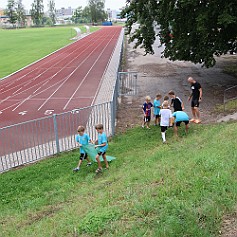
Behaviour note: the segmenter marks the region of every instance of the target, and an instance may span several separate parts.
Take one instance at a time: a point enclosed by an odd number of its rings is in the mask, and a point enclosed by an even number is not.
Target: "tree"
[[[88,6],[90,10],[90,13],[91,19],[93,23],[97,23],[101,21],[104,21],[106,18],[106,12],[104,10],[105,5],[105,1],[103,0],[89,0],[88,2]]]
[[[38,26],[42,25],[42,23],[44,12],[43,13],[44,9],[43,0],[34,0],[34,2],[32,4],[31,15],[33,21],[36,26]]]
[[[5,12],[5,13],[9,18],[8,22],[9,21],[12,24],[14,25],[15,24],[17,20],[16,5],[15,0],[8,0],[7,8]]]
[[[237,35],[237,2],[234,0],[214,0],[210,1],[206,0],[133,0],[127,0],[127,6],[122,12],[122,16],[127,18],[126,27],[127,25],[127,34],[131,34],[131,41],[137,40],[135,47],[141,46],[144,47],[145,53],[154,53],[152,46],[155,40],[157,35],[160,37],[161,44],[165,46],[163,56],[172,60],[183,60],[201,64],[207,67],[213,66],[215,63],[214,55],[218,56],[226,53],[236,47]],[[139,22],[139,28],[132,33],[132,25]],[[156,28],[160,28],[158,34],[155,31]]]
[[[91,17],[90,9],[89,6],[86,6],[82,11],[82,18],[83,18],[85,22],[92,22]]]
[[[72,21],[77,24],[78,23],[79,23],[82,17],[82,11],[83,13],[82,8],[80,5],[74,12],[73,16],[72,17]]]
[[[53,0],[49,0],[49,5],[48,3],[49,11],[49,17],[51,21],[51,25],[55,25],[56,23],[56,14],[55,1]]]
[[[16,11],[18,26],[24,27],[25,25],[26,16],[25,15],[25,11],[24,7],[22,3],[22,0],[18,0],[16,4],[17,5],[16,7]]]

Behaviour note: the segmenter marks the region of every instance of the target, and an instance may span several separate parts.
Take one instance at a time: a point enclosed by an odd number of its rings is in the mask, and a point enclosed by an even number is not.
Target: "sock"
[[[165,132],[163,132],[161,133],[163,142],[165,142],[166,141]]]

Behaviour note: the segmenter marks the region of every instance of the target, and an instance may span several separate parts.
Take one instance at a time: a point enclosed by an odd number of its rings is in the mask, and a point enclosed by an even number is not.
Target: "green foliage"
[[[33,21],[36,26],[41,26],[43,24],[43,20],[44,10],[43,0],[34,0],[33,4],[32,2],[32,7],[31,12],[30,10],[31,16]]]
[[[82,20],[82,8],[80,5],[74,12],[73,16],[72,17],[72,21],[77,24],[78,23]]]
[[[49,11],[49,17],[51,21],[52,22],[48,22],[51,23],[51,27],[52,26],[56,24],[56,14],[55,1],[53,0],[49,0],[49,5],[48,3]]]
[[[104,10],[105,6],[105,0],[89,0],[88,2],[88,6],[90,14],[90,16],[92,23],[97,23],[105,20],[106,18],[106,14]]]
[[[127,17],[127,21],[126,25],[132,41],[137,40],[136,47],[140,45],[144,47],[145,53],[153,53],[152,47],[156,34],[154,28],[159,27],[158,34],[162,43],[165,47],[163,56],[172,60],[184,60],[202,64],[207,67],[213,66],[215,63],[214,55],[218,56],[226,53],[231,50],[235,49],[235,45],[237,40],[237,2],[232,0],[223,1],[221,0],[207,1],[191,0],[163,0],[159,1],[153,0],[139,0],[135,1],[130,1],[122,13],[122,17]],[[138,29],[132,32],[132,26],[135,22],[140,24]]]
[[[24,5],[23,7],[22,0],[18,0],[16,4],[17,5],[16,8],[17,20],[18,26],[23,27],[25,27],[25,23],[26,19]]]
[[[1,174],[0,184],[1,188],[0,197],[0,229],[2,236],[20,237],[31,236],[55,236],[59,237],[68,236],[116,236],[120,237],[129,236],[155,236],[164,237],[185,236],[210,237],[219,235],[222,220],[225,214],[234,212],[237,199],[237,155],[236,136],[237,128],[236,123],[228,124],[224,123],[215,125],[192,125],[189,134],[185,136],[184,125],[179,128],[179,139],[174,139],[172,129],[167,130],[167,139],[169,143],[165,145],[161,143],[160,130],[157,126],[150,130],[139,128],[129,130],[124,134],[114,137],[109,146],[108,154],[116,156],[116,160],[111,163],[110,169],[99,175],[94,174],[97,164],[88,167],[83,163],[80,171],[76,173],[71,172],[79,160],[79,150],[62,154],[20,169]]]
[[[5,13],[9,18],[8,22],[9,20],[9,24],[10,23],[14,25],[17,21],[16,5],[16,4],[15,0],[8,0],[7,8],[5,12]]]

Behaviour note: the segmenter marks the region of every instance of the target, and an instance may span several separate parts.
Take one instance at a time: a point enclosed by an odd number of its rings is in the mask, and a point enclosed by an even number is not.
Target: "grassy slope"
[[[109,171],[105,171],[100,175],[95,175],[96,164],[88,168],[84,164],[80,172],[73,174],[72,169],[77,164],[78,151],[67,153],[18,170],[5,173],[0,176],[1,191],[0,196],[0,232],[4,237],[11,236],[23,237],[30,236],[108,236],[157,236],[162,237],[179,236],[217,236],[224,213],[233,211],[237,200],[237,147],[236,138],[237,128],[236,123],[206,126],[202,125],[193,125],[187,138],[180,130],[181,139],[177,141],[172,136],[172,130],[168,131],[169,146],[161,144],[159,130],[155,127],[150,130],[135,128],[122,135],[116,136],[110,144],[108,154],[116,156],[117,160],[112,163]]]
[[[13,30],[0,30],[0,56],[1,54],[0,63],[0,78],[1,78],[10,74],[39,59],[60,48],[72,42],[70,39],[76,35],[76,31],[71,27],[58,27],[52,28],[36,28]],[[85,31],[84,27],[81,27],[82,31]],[[92,31],[97,29],[96,28],[92,28]]]

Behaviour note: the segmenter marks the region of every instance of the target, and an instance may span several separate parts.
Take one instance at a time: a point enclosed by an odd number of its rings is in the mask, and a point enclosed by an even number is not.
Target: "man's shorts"
[[[157,119],[161,117],[159,114],[154,116],[156,117],[155,118]]]
[[[106,152],[99,152],[97,153],[100,157],[101,154],[102,156],[106,154]]]
[[[80,153],[80,160],[82,160],[82,161],[88,157],[87,153]]]
[[[151,118],[151,116],[144,116],[144,122],[150,122]]]
[[[191,106],[192,108],[197,107],[199,107],[199,100],[197,99],[195,99],[191,101]]]
[[[189,121],[187,120],[183,121],[181,121],[174,123],[176,124],[174,125],[179,127],[182,122],[184,122],[186,126],[187,125],[189,124]]]
[[[161,127],[161,132],[165,132],[168,128],[168,126],[161,126],[160,129]]]

